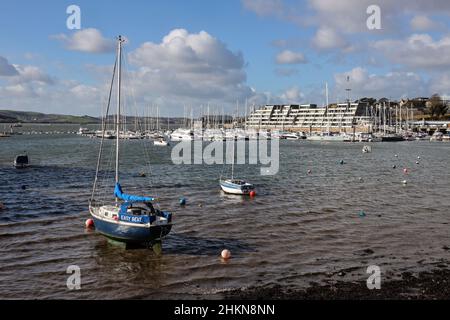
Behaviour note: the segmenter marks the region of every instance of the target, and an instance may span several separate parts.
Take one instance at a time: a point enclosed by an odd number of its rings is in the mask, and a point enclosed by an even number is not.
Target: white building
[[[267,105],[255,111],[247,118],[246,127],[250,128],[269,129],[300,131],[322,131],[326,130],[335,131],[346,131],[355,127],[368,127],[371,123],[367,105],[362,103],[342,103],[324,107],[318,107],[314,104],[294,105]]]

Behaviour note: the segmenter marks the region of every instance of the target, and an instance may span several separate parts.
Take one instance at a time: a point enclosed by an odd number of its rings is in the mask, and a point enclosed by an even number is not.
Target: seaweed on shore
[[[289,288],[278,285],[271,287],[240,289],[231,291],[226,294],[225,299],[260,300],[437,300],[435,299],[444,300],[450,299],[450,269],[438,269],[431,271],[421,272],[416,275],[408,272],[403,272],[400,280],[391,280],[382,282],[381,289],[368,290],[365,282],[352,282],[338,281],[334,284],[320,285],[315,285],[301,290]]]

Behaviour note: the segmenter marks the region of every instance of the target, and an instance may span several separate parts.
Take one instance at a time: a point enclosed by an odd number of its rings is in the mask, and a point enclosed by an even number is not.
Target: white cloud
[[[266,94],[257,92],[246,84],[246,67],[242,53],[232,51],[222,42],[204,31],[197,33],[190,33],[183,29],[176,29],[167,34],[160,42],[147,42],[127,54],[124,63],[123,84],[124,110],[133,114],[152,104],[161,105],[161,115],[181,115],[184,105],[195,108],[194,114],[199,113],[201,105],[205,106],[209,103],[227,111],[233,110],[237,100],[243,102],[246,98],[249,102],[264,101],[268,99]],[[55,79],[35,66],[21,66],[17,65],[18,74],[8,78],[8,84],[1,87],[0,106],[4,106],[48,112],[83,113],[98,115],[101,109],[101,103],[108,93],[108,87],[111,77],[112,67],[86,65],[84,69],[95,73],[96,84],[89,85],[68,79]],[[19,99],[19,94],[24,97]]]
[[[7,59],[1,56],[0,57],[0,76],[7,76],[7,77],[11,76],[18,75],[18,72],[14,66],[10,64],[9,63]]]
[[[386,97],[396,99],[403,97],[414,97],[423,95],[427,93],[426,83],[418,74],[410,72],[390,72],[383,75],[370,74],[367,70],[361,67],[357,67],[347,72],[335,74],[334,78],[335,82],[335,86],[333,94],[338,100],[343,101],[347,98],[345,89],[351,88],[351,100],[363,97],[372,97],[379,98]],[[349,76],[349,82],[346,81]]]
[[[279,64],[295,64],[306,63],[306,59],[304,55],[303,54],[298,52],[294,52],[290,50],[285,50],[281,52],[276,56],[276,62]]]
[[[304,95],[301,91],[297,86],[295,86],[288,89],[284,92],[281,94],[280,98],[283,103],[293,103],[291,104],[299,103],[303,100],[304,96]]]
[[[229,50],[225,44],[204,31],[192,34],[183,29],[175,29],[163,38],[161,43],[146,42],[129,54],[130,63],[137,69],[129,76],[135,91],[145,96],[147,100],[157,98],[169,104],[174,108],[182,108],[183,104],[198,105],[213,102],[223,105],[234,104],[237,99],[243,100],[253,95],[251,88],[246,85],[246,76],[244,59],[241,53]]]
[[[16,83],[35,82],[39,82],[48,84],[52,84],[55,82],[54,81],[49,75],[44,72],[39,68],[35,66],[27,66],[15,65],[16,70],[18,71],[18,75],[10,79],[12,81]]]
[[[373,43],[373,47],[383,53],[391,62],[412,68],[418,68],[425,69],[430,68],[439,69],[447,67],[450,67],[450,36],[445,36],[435,42],[429,34],[414,34],[406,39],[400,40],[381,40]]]
[[[242,0],[242,2],[245,8],[255,13],[260,16],[265,16],[281,14],[283,11],[283,4],[282,0]]]
[[[104,100],[108,90],[102,86],[97,87],[80,84],[74,81],[61,81],[52,85],[41,82],[28,82],[5,85],[0,87],[0,109],[27,110],[48,113],[71,114],[81,114],[100,115],[101,108],[104,107]]]
[[[26,84],[16,84],[12,85],[7,85],[3,87],[0,87],[0,93],[1,99],[6,98],[9,100],[12,99],[16,99],[33,98],[37,96],[33,88]]]
[[[37,66],[12,64],[15,71],[13,75],[6,77],[0,85],[0,109],[10,109],[36,111],[40,112],[70,114],[78,114],[83,113],[96,115],[100,114],[100,104],[108,92],[105,85],[91,86],[85,85],[73,80],[58,80],[54,78]]]
[[[441,96],[450,97],[450,75],[447,73],[444,74],[440,75],[433,78],[430,82],[430,91],[429,89],[430,94],[439,93]]]
[[[112,52],[115,47],[115,43],[112,39],[108,39],[103,37],[100,31],[94,28],[87,28],[76,32],[70,36],[63,34],[52,36],[52,38],[59,40],[63,43],[68,50],[78,51],[90,53],[101,53]]]
[[[369,15],[365,12],[369,6],[375,4],[379,6],[381,10],[382,32],[397,32],[403,22],[398,18],[406,13],[419,15],[430,14],[450,14],[450,2],[447,0],[422,0],[418,1],[402,0],[379,0],[375,1],[371,0],[348,0],[344,1],[328,0],[308,0],[309,4],[316,16],[311,19],[313,24],[322,25],[324,24],[335,29],[340,32],[347,33],[357,33],[374,32],[367,29],[366,22]]]
[[[320,50],[329,50],[338,48],[342,49],[346,49],[350,46],[345,39],[334,29],[330,27],[326,26],[321,26],[317,31],[312,41],[314,46],[315,47]]]
[[[439,23],[435,22],[425,15],[415,15],[411,20],[410,24],[412,29],[418,31],[425,31],[430,30],[437,29],[442,27]]]

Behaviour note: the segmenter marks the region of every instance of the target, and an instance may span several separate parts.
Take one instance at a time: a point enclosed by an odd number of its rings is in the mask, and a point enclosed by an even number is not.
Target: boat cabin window
[[[131,208],[131,213],[134,215],[136,215],[140,216],[142,212],[140,208],[133,208],[132,210]]]

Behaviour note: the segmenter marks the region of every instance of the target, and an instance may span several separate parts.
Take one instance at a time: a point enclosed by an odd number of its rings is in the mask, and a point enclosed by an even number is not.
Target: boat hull
[[[27,164],[23,164],[17,163],[19,164],[14,163],[14,167],[17,169],[24,169],[29,167],[31,165]]]
[[[343,142],[347,141],[346,137],[340,136],[310,136],[306,139],[310,141],[331,142]]]
[[[249,195],[252,190],[253,192],[254,188],[252,185],[245,185],[245,186],[233,184],[226,182],[220,182],[220,184],[222,191],[229,194],[242,195]]]
[[[398,142],[405,141],[403,137],[399,136],[383,136],[381,139],[382,142]]]
[[[154,141],[154,145],[157,146],[169,146],[169,143],[166,141],[161,142],[159,141]]]
[[[118,222],[114,221],[109,221],[101,219],[92,214],[91,214],[93,218],[95,227],[97,231],[111,239],[122,242],[129,243],[149,243],[156,240],[159,240],[168,234],[171,230],[173,224],[159,225],[147,227],[145,226],[134,226],[122,224]]]

